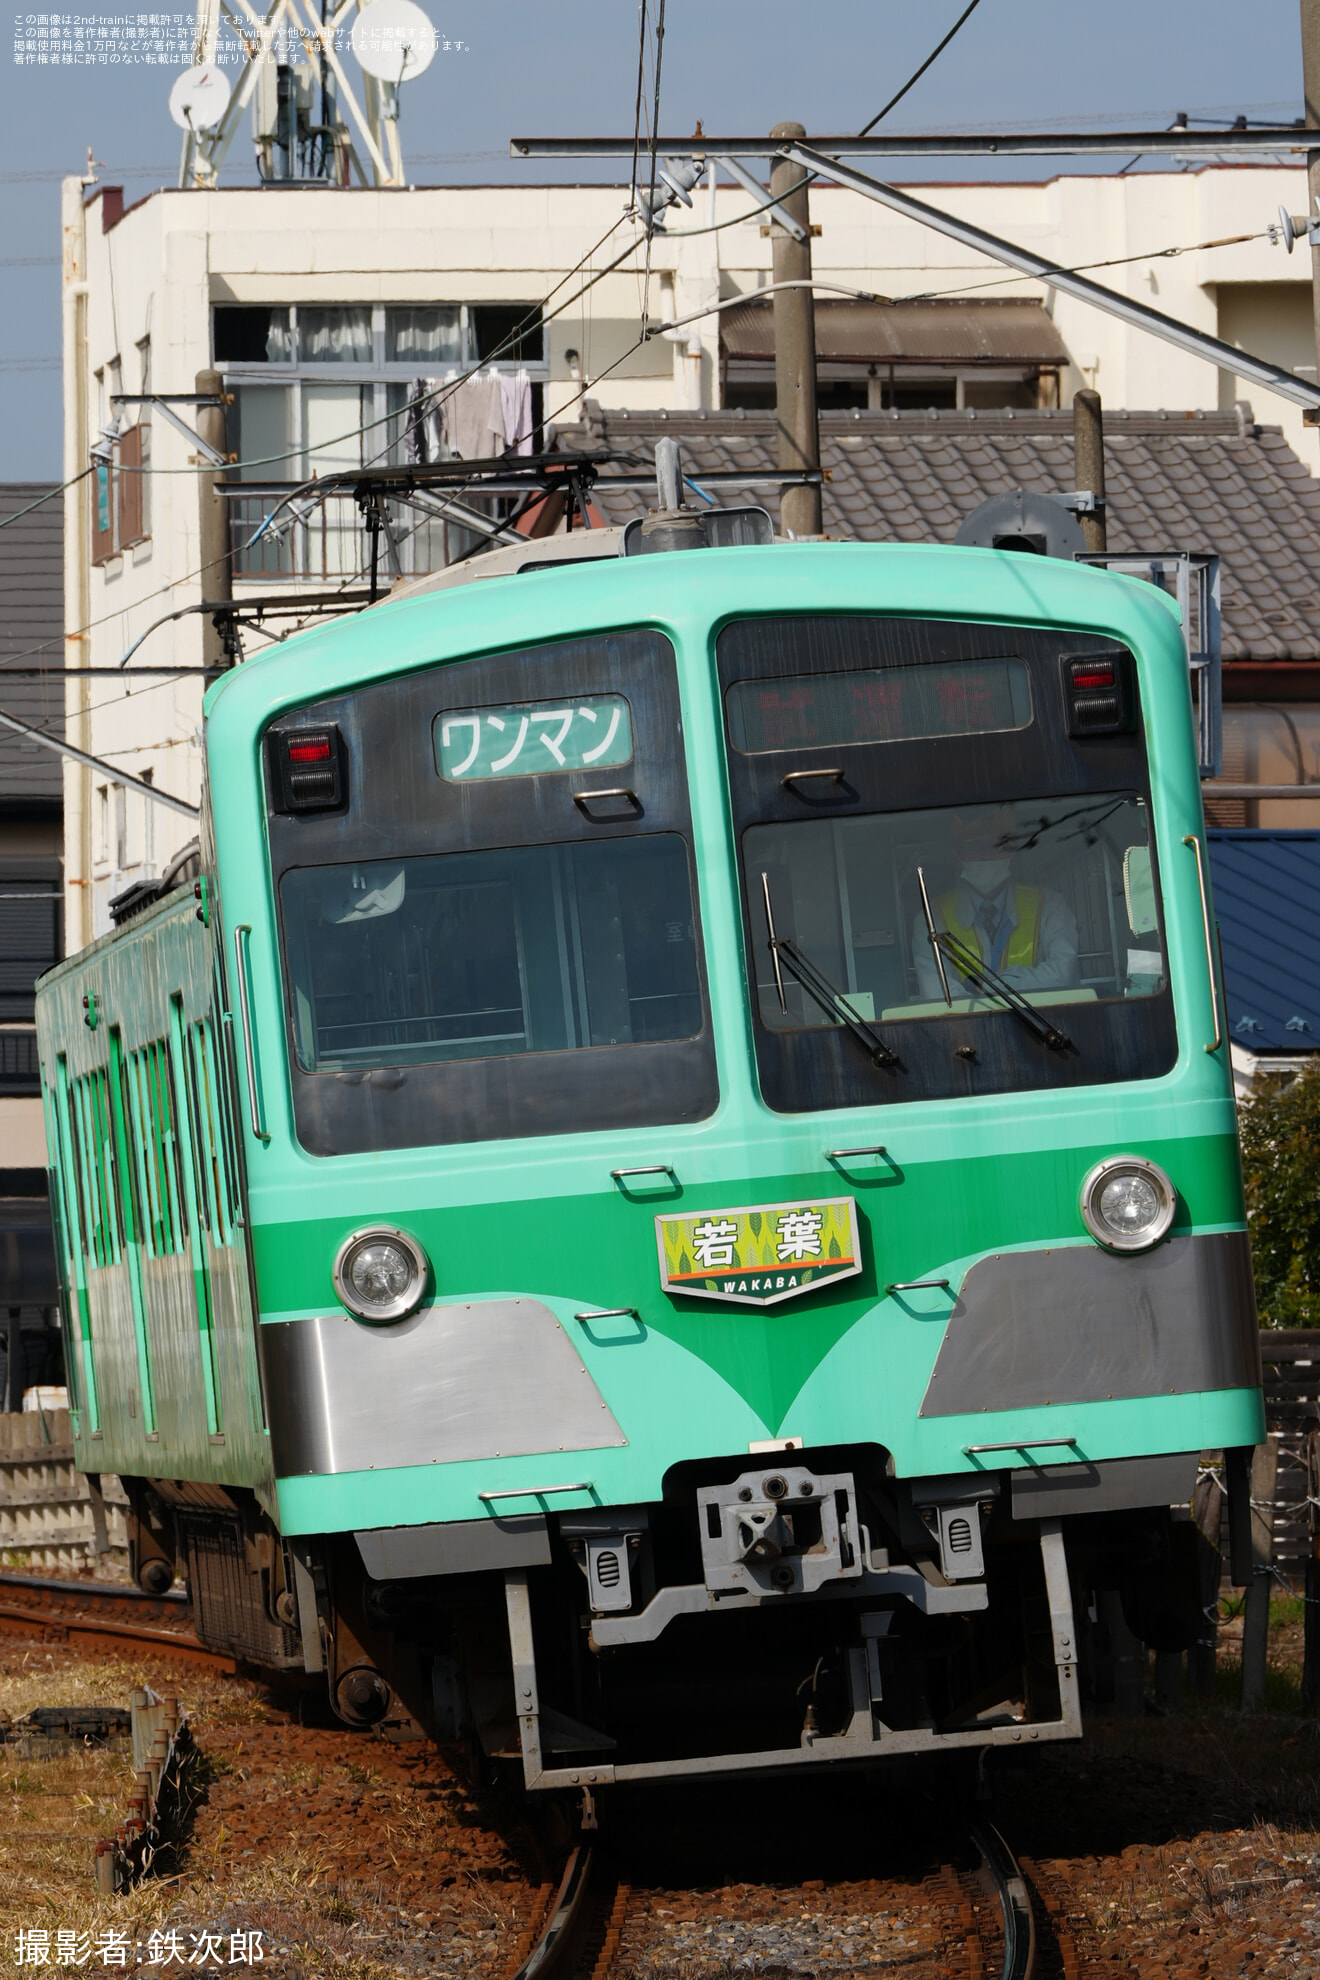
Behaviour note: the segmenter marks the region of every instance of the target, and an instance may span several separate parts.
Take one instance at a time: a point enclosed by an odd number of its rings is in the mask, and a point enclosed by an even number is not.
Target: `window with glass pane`
[[[828,1027],[834,1022],[784,968],[782,1009],[769,946],[764,901],[768,889],[777,937],[787,937],[849,1000],[861,1017],[880,1024],[1003,1011],[974,977],[982,961],[1038,1008],[1152,997],[1166,989],[1167,972],[1151,857],[1146,803],[1136,794],[1119,792],[755,826],[744,835],[744,859],[754,947],[758,1007],[763,1025],[775,1032]],[[942,981],[931,926],[942,941]]]
[[[296,463],[290,460],[292,392],[289,386],[245,385],[236,388],[234,412],[237,428],[235,450],[239,456],[238,475],[242,480],[277,481],[293,478]]]
[[[687,851],[677,833],[576,844],[532,846],[422,858],[296,869],[283,875],[281,891],[298,1063],[306,1071],[343,1071],[688,1039],[703,1029]]]
[[[428,376],[439,368],[463,362],[462,310],[457,304],[431,307],[394,307],[386,310],[386,359],[391,362],[414,363]]]
[[[218,364],[288,363],[292,356],[289,309],[266,306],[220,306],[214,311],[214,357]]]
[[[305,364],[357,363],[370,364],[373,358],[372,311],[369,305],[357,307],[318,308],[299,305],[297,320],[298,359]]]

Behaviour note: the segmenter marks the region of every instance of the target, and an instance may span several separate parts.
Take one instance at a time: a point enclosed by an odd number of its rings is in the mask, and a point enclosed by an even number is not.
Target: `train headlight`
[[[1085,1178],[1081,1195],[1082,1216],[1088,1230],[1098,1243],[1113,1251],[1132,1252],[1148,1249],[1158,1243],[1170,1229],[1176,1209],[1176,1193],[1167,1175],[1156,1165],[1139,1157],[1115,1157],[1099,1163]]]
[[[404,1318],[418,1306],[426,1289],[429,1263],[420,1245],[404,1232],[391,1227],[375,1227],[355,1231],[344,1241],[334,1262],[333,1277],[337,1295],[350,1312],[366,1322],[387,1323]]]

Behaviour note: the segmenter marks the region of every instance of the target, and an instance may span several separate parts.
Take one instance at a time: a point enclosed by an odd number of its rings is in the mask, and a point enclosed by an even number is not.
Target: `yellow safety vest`
[[[1003,968],[1034,965],[1036,959],[1040,904],[1042,892],[1040,888],[1015,884],[1014,891],[1017,919],[999,966]],[[953,890],[940,898],[938,905],[945,928],[954,940],[980,959],[985,960],[977,930],[964,925],[956,919],[957,890]]]

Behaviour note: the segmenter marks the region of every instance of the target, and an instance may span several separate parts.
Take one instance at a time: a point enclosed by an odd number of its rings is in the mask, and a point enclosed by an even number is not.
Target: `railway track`
[[[156,1596],[130,1586],[55,1579],[41,1576],[0,1572],[0,1636],[43,1642],[61,1642],[121,1653],[134,1648],[156,1655],[232,1674],[238,1668],[233,1658],[207,1648],[191,1629],[191,1608],[186,1595],[172,1591]]]
[[[547,1895],[517,1955],[518,1962],[508,1980],[623,1980],[625,1970],[618,1957],[633,1912],[634,1891],[618,1874],[599,1840],[583,1841],[571,1852],[558,1888]],[[1027,1878],[999,1831],[987,1822],[973,1822],[966,1834],[978,1867],[960,1872],[946,1862],[921,1888],[931,1901],[956,1918],[968,1980],[1036,1980],[1038,1946],[1035,1911]],[[980,1910],[971,1900],[976,1892],[991,1898],[996,1917],[988,1931]],[[1070,1943],[1063,1957],[1065,1980],[1073,1980],[1076,1969]]]

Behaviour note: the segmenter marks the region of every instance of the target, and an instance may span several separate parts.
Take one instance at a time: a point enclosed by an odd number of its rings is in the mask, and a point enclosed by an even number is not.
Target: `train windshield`
[[[537,846],[295,870],[285,875],[281,888],[298,1063],[308,1071],[335,1071],[690,1038],[703,1028],[686,850],[680,837],[668,834],[573,845]]]
[[[759,1011],[764,1025],[782,1031],[837,1022],[791,974],[781,1006],[766,913],[768,899],[778,939],[789,939],[867,1019],[880,1023],[1006,1008],[996,985],[1007,985],[1037,1008],[1049,1007],[1066,1029],[1062,1007],[1106,998],[1151,996],[1164,988],[1166,969],[1155,909],[1145,801],[1133,793],[1108,793],[1084,800],[1035,800],[753,828],[746,835]]]
[[[761,1087],[771,1105],[789,1111],[1152,1077],[1172,1066],[1176,1051],[1141,712],[1132,657],[1113,643],[1067,631],[909,620],[807,618],[743,622],[726,628],[718,643]]]
[[[629,629],[501,651],[363,684],[285,715],[266,735],[269,842],[279,915],[295,1125],[300,1143],[313,1154],[333,1154],[631,1127],[706,1118],[718,1104],[718,1085],[698,909],[697,869],[674,647],[655,630]]]

